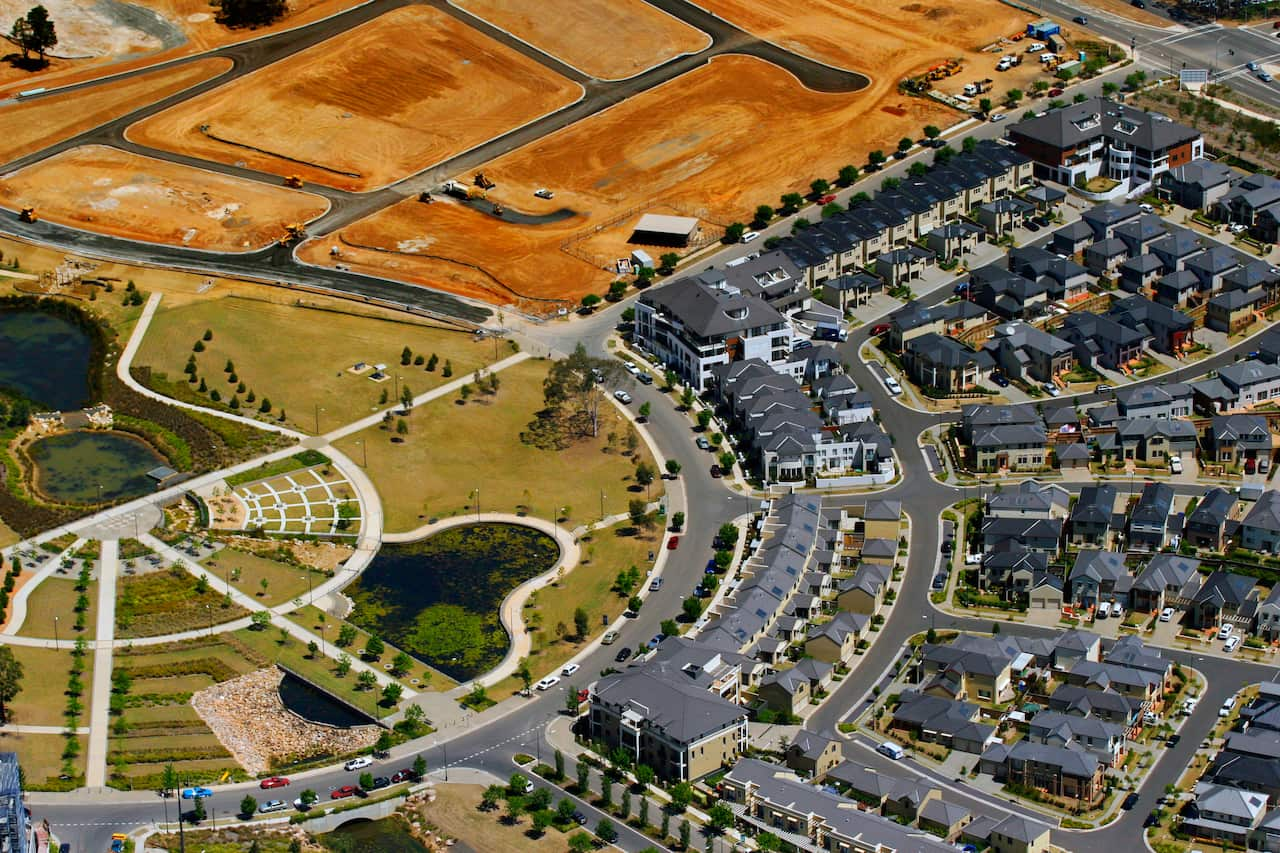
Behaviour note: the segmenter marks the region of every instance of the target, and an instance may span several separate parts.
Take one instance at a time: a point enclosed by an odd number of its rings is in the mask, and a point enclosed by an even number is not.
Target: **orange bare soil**
[[[340,239],[330,237],[302,249],[314,263],[348,263],[365,270],[497,302],[516,302],[511,294],[576,301],[586,293],[601,292],[613,276],[605,268],[612,259],[628,257],[631,227],[640,210],[700,216],[707,231],[750,215],[759,203],[775,204],[781,193],[807,190],[811,178],[833,178],[842,165],[864,163],[869,149],[888,148],[904,135],[918,136],[925,124],[947,124],[954,113],[933,101],[896,96],[877,99],[858,94],[825,94],[808,90],[784,69],[754,58],[729,55],[486,164],[484,172],[498,184],[487,196],[517,211],[541,215],[566,207],[576,214],[553,224],[519,225],[453,204],[403,201],[341,231],[341,240],[376,249],[331,259],[324,256]],[[440,261],[424,262],[422,253],[460,260],[442,277]],[[532,195],[539,186],[553,190],[556,198],[546,201]],[[570,256],[560,248],[569,239],[585,260]]]
[[[0,178],[0,205],[13,209],[32,205],[41,217],[60,223],[130,239],[220,251],[247,251],[264,247],[283,234],[286,223],[304,223],[324,214],[329,204],[318,196],[143,157],[105,146],[78,147]]]
[[[0,137],[0,163],[10,161],[127,114],[131,111],[229,70],[232,64],[230,59],[212,58],[192,62],[69,93],[22,101],[0,109],[0,125],[6,129]]]
[[[150,8],[184,31],[187,39],[185,43],[160,52],[144,45],[156,41],[137,30],[135,42],[121,37],[109,43],[104,39],[89,50],[75,50],[76,59],[51,58],[48,66],[37,71],[27,71],[6,62],[0,62],[0,97],[7,97],[18,91],[36,87],[64,86],[126,71],[305,25],[358,5],[366,0],[290,0],[288,15],[269,27],[232,29],[215,22],[215,10],[207,0],[132,0],[131,4]],[[60,43],[54,53],[70,52],[65,33],[78,22],[84,30],[99,31],[96,4],[82,0],[70,0],[57,6],[45,2],[58,28]],[[19,11],[23,14],[30,4],[22,0]],[[77,9],[85,21],[72,21]]]
[[[619,79],[633,76],[648,68],[679,55],[704,50],[710,43],[710,36],[641,0],[549,0],[536,4],[511,0],[457,0],[457,5],[587,74],[600,79]]]
[[[980,50],[1003,37],[1024,31],[1032,16],[996,0],[918,0],[736,0],[699,0],[699,5],[754,34],[793,51],[830,64],[867,74],[873,79],[868,94],[876,96],[894,92],[900,80],[948,59],[963,58],[966,66],[962,74],[986,78],[995,63]]]
[[[366,191],[391,183],[571,102],[580,97],[580,87],[446,15],[423,5],[395,10],[332,41],[317,46],[145,120],[129,129],[129,138],[140,143],[226,163],[242,162],[253,168],[283,175],[297,174],[309,180],[347,190]]]

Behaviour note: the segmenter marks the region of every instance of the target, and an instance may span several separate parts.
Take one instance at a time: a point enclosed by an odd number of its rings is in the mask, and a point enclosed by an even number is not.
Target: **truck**
[[[468,198],[470,188],[460,182],[453,180],[447,180],[444,185],[444,192],[464,199]]]
[[[985,93],[991,90],[994,81],[987,77],[986,79],[975,81],[964,86],[963,91],[964,95],[970,97]]]
[[[123,853],[124,849],[125,849],[126,835],[119,833],[114,833],[111,838],[111,844],[110,849],[111,853]]]
[[[833,323],[824,323],[820,322],[816,324],[812,338],[818,340],[826,340],[843,342],[847,340],[848,334],[846,330],[840,328],[839,324]]]

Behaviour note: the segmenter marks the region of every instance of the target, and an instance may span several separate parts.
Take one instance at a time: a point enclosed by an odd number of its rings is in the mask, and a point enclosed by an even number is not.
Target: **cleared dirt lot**
[[[17,91],[37,86],[53,87],[129,70],[307,24],[360,4],[363,0],[290,0],[288,14],[280,21],[268,27],[231,29],[216,23],[209,0],[131,0],[130,5],[151,9],[164,20],[158,29],[178,31],[186,40],[167,44],[129,26],[129,22],[113,17],[113,8],[90,0],[63,0],[56,9],[46,1],[58,31],[60,43],[55,52],[58,56],[75,55],[74,59],[52,58],[48,67],[34,71],[28,71],[0,61],[0,95],[7,96]],[[92,55],[80,49],[72,50],[66,36],[77,30],[91,43]],[[0,12],[16,7],[22,15],[32,4],[24,0],[0,0]],[[0,20],[12,21],[15,15],[10,14]]]
[[[246,251],[264,246],[283,233],[285,223],[310,221],[328,210],[326,200],[308,193],[269,186],[144,157],[103,146],[83,146],[0,178],[0,205],[13,209],[34,205],[40,216],[52,221],[131,239],[222,251]]]
[[[627,241],[637,208],[701,216],[709,229],[748,217],[758,203],[776,204],[781,192],[806,191],[813,177],[832,178],[844,163],[862,164],[871,148],[890,148],[903,135],[919,136],[925,124],[949,125],[955,113],[931,101],[900,96],[832,95],[805,90],[792,75],[766,62],[743,56],[723,56],[684,76],[487,164],[484,172],[498,183],[488,197],[519,211],[542,215],[566,207],[575,215],[550,225],[519,225],[459,206],[405,201],[341,231],[339,239],[381,250],[347,254],[339,262],[448,290],[493,300],[504,290],[528,296],[576,301],[587,292],[600,292],[613,276],[602,268],[609,259],[628,256]],[[332,263],[324,256],[337,239],[330,237],[303,248],[304,255],[315,262]],[[579,247],[594,263],[561,252],[561,243],[580,238]],[[443,276],[440,261],[424,261],[423,254],[460,260]],[[556,198],[544,201],[532,195],[539,186],[553,189]]]
[[[652,66],[678,55],[702,50],[710,44],[709,36],[641,0],[548,0],[534,5],[516,0],[453,0],[457,5],[591,76],[602,79],[619,79],[633,76]]]
[[[7,162],[124,115],[132,110],[229,70],[232,63],[227,59],[216,58],[202,60],[92,87],[88,89],[16,103],[0,109],[0,125],[6,129],[0,136],[0,162]]]
[[[330,186],[359,191],[383,186],[579,98],[580,87],[448,16],[427,7],[417,6],[393,11],[331,43],[322,44],[130,127],[131,140],[226,163],[243,162],[251,167],[284,175],[295,174]]]

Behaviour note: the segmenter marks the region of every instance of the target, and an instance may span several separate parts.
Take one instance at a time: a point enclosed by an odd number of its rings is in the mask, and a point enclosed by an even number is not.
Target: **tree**
[[[412,767],[412,772],[416,780],[426,776],[427,766],[425,758],[419,753],[415,758]]]
[[[391,674],[397,677],[401,677],[407,674],[412,669],[413,663],[413,659],[406,653],[402,651],[397,653],[393,659],[390,670]]]
[[[1010,106],[1014,106],[1022,100],[1024,96],[1024,94],[1022,90],[1018,88],[1011,88],[1006,95],[1006,101]]]
[[[786,215],[793,213],[804,203],[804,197],[799,193],[793,192],[784,194],[780,198],[783,208],[781,212]]]
[[[651,784],[654,780],[655,776],[655,772],[653,768],[646,764],[639,764],[635,769],[634,774],[638,784],[643,788]]]
[[[715,830],[717,834],[722,834],[728,829],[733,826],[735,820],[734,815],[730,808],[721,801],[712,806],[708,811],[708,817],[711,827]]]
[[[923,132],[926,138],[931,140],[938,138],[941,134],[941,129],[934,125],[928,125],[924,127]]]
[[[601,302],[601,297],[597,294],[588,294],[581,298],[581,306],[585,309],[589,310],[593,308]]]
[[[226,26],[234,28],[243,27],[256,27],[268,25],[284,16],[288,9],[287,0],[222,0],[219,8],[218,21]]]
[[[589,791],[589,780],[590,768],[585,762],[579,761],[576,766],[577,782],[577,791],[580,797],[584,795]]]
[[[689,622],[693,622],[701,615],[702,609],[702,602],[697,596],[690,596],[682,601],[682,610],[684,615]]]
[[[309,641],[307,646],[308,650],[308,659],[314,659],[319,652],[319,644],[314,640]]]
[[[638,821],[642,829],[649,827],[649,801],[647,797],[641,796],[639,804],[638,817]]]
[[[589,629],[589,624],[587,611],[581,607],[577,607],[574,612],[574,618],[575,634],[579,641],[583,639],[587,636]]]
[[[380,733],[374,745],[374,753],[381,755],[387,753],[394,744],[392,735],[389,730],[384,729]]]
[[[523,688],[526,693],[530,690],[533,680],[533,675],[527,657],[523,657],[518,661],[517,674],[523,684]]]
[[[349,655],[343,653],[338,658],[335,670],[335,675],[339,678],[344,678],[350,671],[352,664],[352,660]]]
[[[28,52],[33,51],[38,54],[40,65],[45,64],[47,50],[59,43],[54,23],[49,17],[47,10],[41,4],[29,9],[24,19],[17,19],[11,34],[14,40],[22,48],[24,60],[28,58]]]
[[[688,410],[692,407],[695,400],[695,393],[691,387],[686,387],[682,392],[680,401],[684,409]]]
[[[984,114],[989,114],[993,107],[993,101],[989,98],[982,98],[979,102],[979,111]]]
[[[206,813],[202,797],[195,797],[193,808],[190,814],[192,823],[200,823],[205,819]]]
[[[781,842],[779,837],[770,832],[766,831],[756,834],[755,839],[757,849],[763,853],[775,853],[781,849]]]
[[[628,609],[635,613],[639,612],[643,604],[643,599],[637,595],[632,595],[628,601]]]
[[[651,404],[647,401],[642,403],[638,410],[641,418],[648,418],[651,412]]]
[[[673,477],[677,477],[682,469],[681,463],[675,459],[671,458],[666,460],[665,467],[669,475]]]
[[[636,466],[635,477],[637,484],[643,487],[647,487],[651,485],[655,478],[656,474],[654,467],[643,461]]]
[[[427,372],[434,372],[438,364],[439,359],[436,353],[432,353],[428,359],[425,368]]]
[[[26,18],[20,17],[15,20],[10,33],[10,39],[22,49],[24,63],[28,60],[33,41],[30,26]],[[203,345],[197,340],[197,352],[203,351]]]
[[[401,364],[406,366],[411,364],[413,355],[412,351],[409,346],[405,346],[401,354]]]
[[[376,685],[377,681],[376,677],[373,672],[366,670],[362,670],[356,677],[357,690],[370,690]]]
[[[736,458],[732,452],[726,451],[719,455],[718,460],[721,467],[726,473],[730,473],[736,461]]]
[[[689,849],[691,838],[691,827],[688,820],[683,820],[679,828],[679,838],[682,849]]]
[[[545,834],[546,829],[553,823],[555,816],[550,811],[544,810],[534,810],[532,814],[533,831],[536,837]]]
[[[388,682],[384,687],[382,694],[382,703],[388,707],[393,706],[399,702],[403,694],[403,687],[397,682]]]
[[[563,753],[560,749],[556,749],[554,755],[555,780],[561,780],[565,778],[565,762]]]
[[[0,646],[0,722],[8,723],[8,714],[7,705],[22,691],[22,682],[24,671],[22,663],[18,661],[10,646]]]
[[[250,616],[251,622],[251,628],[254,630],[265,630],[270,623],[270,613],[267,611],[256,611]]]
[[[593,839],[584,832],[578,832],[568,838],[567,842],[569,850],[573,853],[588,853],[595,848],[595,843]]]
[[[660,632],[667,636],[675,636],[679,634],[679,627],[677,622],[672,619],[665,619],[660,624]]]
[[[480,808],[484,811],[491,811],[496,809],[498,803],[504,799],[506,791],[498,784],[493,784],[486,787],[482,793]]]
[[[647,506],[643,500],[639,499],[633,499],[629,501],[629,519],[633,527],[638,528],[645,525],[648,517],[647,512]]]
[[[630,818],[632,803],[631,793],[625,789],[622,794],[620,805],[621,816],[624,821]]]
[[[759,226],[763,226],[773,219],[775,212],[773,207],[766,204],[762,204],[757,207],[754,215],[753,224]]]
[[[595,832],[596,836],[606,843],[611,843],[617,839],[618,834],[616,829],[611,821],[606,818],[600,820],[596,827]]]
[[[373,660],[378,660],[385,651],[385,644],[378,636],[374,635],[367,640],[364,656]]]
[[[613,782],[608,775],[602,775],[601,782],[601,800],[605,807],[611,807],[613,802],[612,793]]]
[[[822,178],[817,178],[811,181],[810,186],[813,196],[817,197],[827,194],[830,188],[830,183],[826,180]]]
[[[317,802],[319,798],[317,792],[311,789],[304,789],[299,797],[304,806],[310,806]]]
[[[838,183],[842,186],[848,186],[857,181],[859,174],[858,168],[851,163],[840,168],[838,175]]]
[[[527,798],[526,803],[531,811],[544,811],[549,809],[552,795],[550,789],[544,788],[536,788]]]
[[[1102,93],[1106,96],[1111,96],[1115,94],[1119,87],[1113,82],[1108,81],[1103,83],[1102,88]]]
[[[605,405],[605,387],[613,387],[627,377],[622,364],[615,359],[597,359],[588,355],[583,345],[579,344],[569,357],[553,362],[543,383],[544,404],[547,409],[559,414],[578,435],[596,437],[599,431],[601,406]]]
[[[679,262],[679,255],[673,252],[662,253],[659,259],[660,266],[658,270],[665,275],[669,275],[674,272],[675,268]]]
[[[693,800],[693,790],[691,785],[687,782],[680,782],[671,786],[668,791],[671,798],[671,804],[678,814],[685,811]]]
[[[886,162],[886,156],[882,150],[878,149],[871,151],[868,155],[868,162],[873,166],[877,168]]]
[[[247,819],[256,813],[258,805],[257,801],[252,795],[246,795],[241,801],[239,815]]]
[[[576,809],[574,802],[566,796],[558,801],[555,809],[557,819],[561,822],[566,824],[574,820],[574,816]]]
[[[899,141],[897,147],[899,152],[905,152],[909,150],[914,146],[915,142],[911,137],[902,137]]]
[[[746,224],[739,222],[733,222],[726,227],[724,241],[730,243],[739,243],[746,230]]]
[[[338,635],[336,641],[336,645],[343,648],[348,647],[355,641],[357,634],[355,627],[349,623],[345,623],[340,626]]]
[[[401,391],[400,399],[403,409],[407,410],[411,407],[413,399],[413,395],[408,385],[403,385]]]
[[[966,152],[971,152],[975,150],[977,146],[977,139],[971,136],[966,136],[962,141],[962,149]]]
[[[928,171],[928,168],[923,161],[916,161],[911,164],[908,171],[909,174],[914,177],[922,177],[926,175]]]

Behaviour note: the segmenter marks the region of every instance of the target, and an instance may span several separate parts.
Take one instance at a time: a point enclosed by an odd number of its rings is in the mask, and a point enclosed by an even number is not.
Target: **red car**
[[[578,690],[578,700],[579,704],[585,703],[589,697],[589,690],[585,688]]]
[[[393,774],[390,778],[392,783],[395,784],[410,780],[414,777],[411,769],[401,769]]]
[[[358,786],[347,785],[334,789],[331,793],[331,799],[336,800],[355,796],[359,790]]]
[[[837,199],[835,194],[828,194],[820,197],[818,201],[819,203],[825,205],[833,202]]]
[[[290,779],[283,777],[270,777],[261,781],[260,786],[263,789],[270,789],[288,786],[290,783]]]
[[[890,330],[890,324],[886,323],[881,323],[872,327],[870,334],[873,336],[881,335]]]
[[[1061,88],[1053,88],[1048,91],[1048,95],[1051,97],[1056,97],[1061,96],[1065,91]]]
[[[667,550],[674,550],[678,548],[679,542],[679,536],[671,536],[667,543]]]

